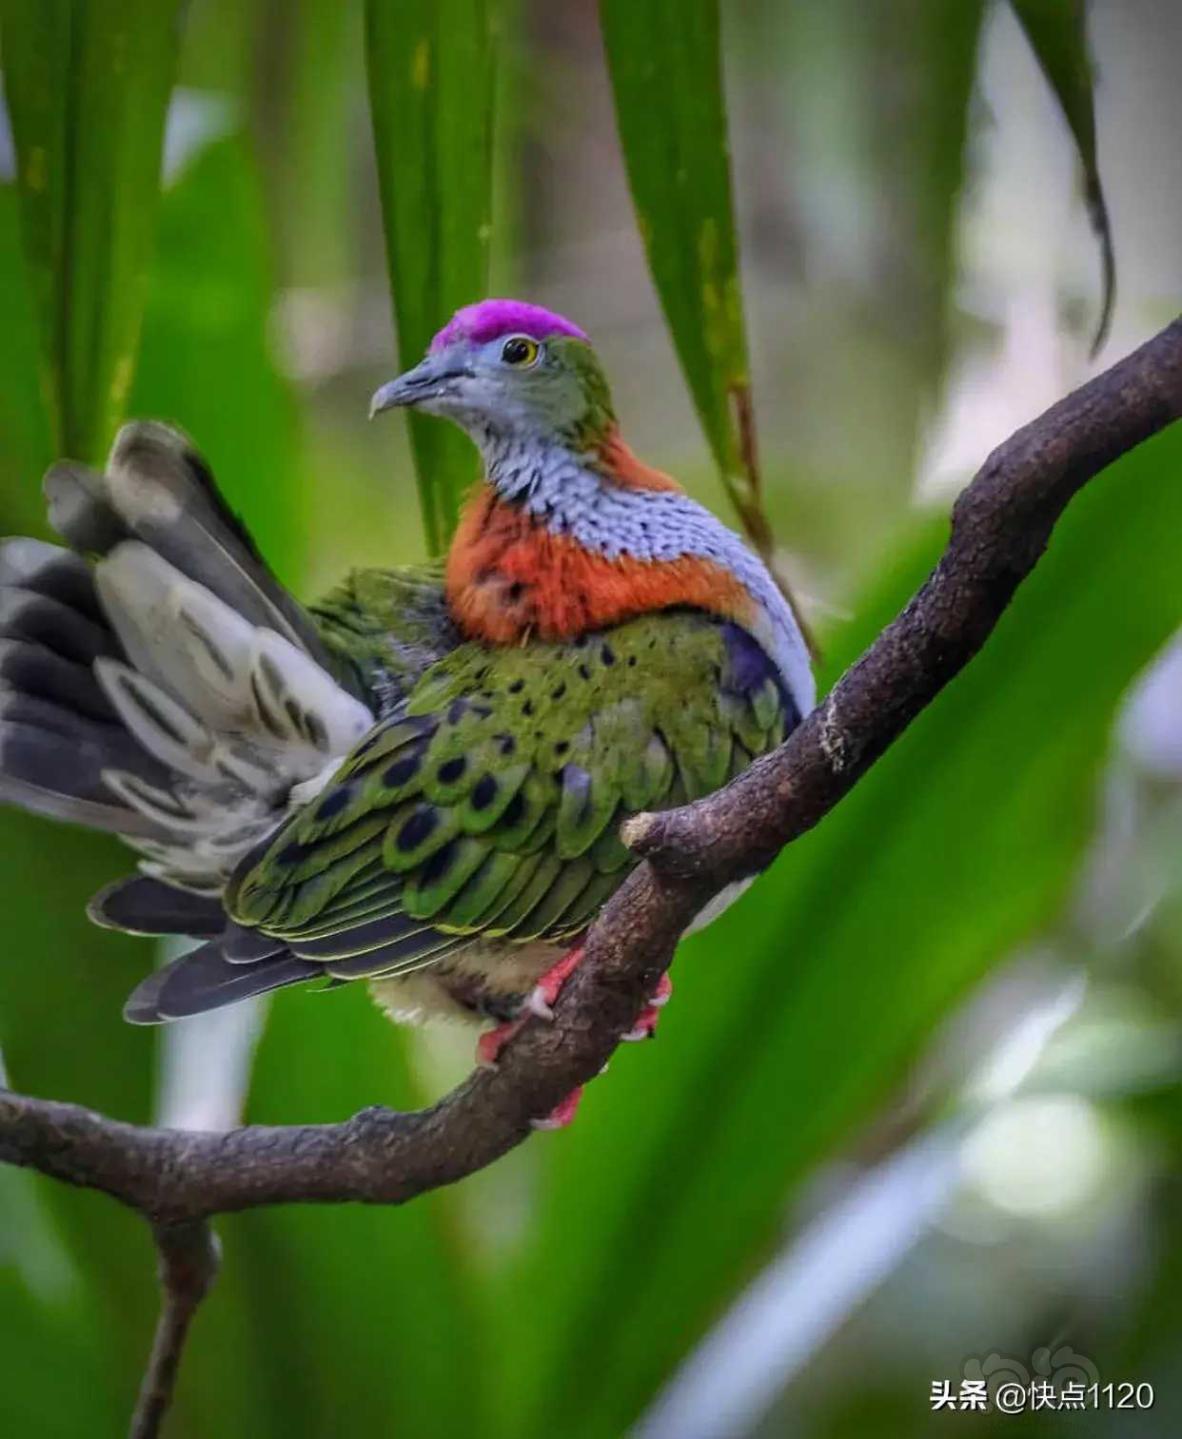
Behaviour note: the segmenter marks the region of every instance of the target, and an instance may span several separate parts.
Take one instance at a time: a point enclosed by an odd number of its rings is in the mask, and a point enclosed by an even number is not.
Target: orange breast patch
[[[747,590],[728,570],[710,560],[688,556],[671,561],[646,561],[626,556],[613,559],[585,548],[566,535],[555,534],[520,507],[505,503],[487,483],[479,488],[466,507],[449,554],[446,576],[447,597],[454,619],[465,634],[492,644],[517,643],[532,635],[546,641],[569,639],[643,614],[679,605],[692,606],[748,624],[755,606]]]

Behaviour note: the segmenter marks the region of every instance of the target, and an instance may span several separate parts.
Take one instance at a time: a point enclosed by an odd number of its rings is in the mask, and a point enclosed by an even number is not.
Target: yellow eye
[[[501,358],[504,363],[517,368],[525,368],[535,363],[540,353],[540,345],[530,337],[522,335],[516,335],[508,338],[502,347]]]

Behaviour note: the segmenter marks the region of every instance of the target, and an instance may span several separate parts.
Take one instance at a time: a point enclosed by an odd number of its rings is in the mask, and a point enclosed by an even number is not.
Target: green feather
[[[483,859],[480,867],[470,877],[448,907],[448,924],[458,930],[475,930],[485,921],[494,907],[503,908],[514,896],[514,885],[523,886],[540,860],[539,854],[524,859],[508,852],[488,852],[487,846],[482,846]]]
[[[570,927],[562,922],[575,905],[586,888],[596,877],[594,866],[585,856],[565,863],[558,855],[559,868],[536,905],[520,919],[514,930],[514,937],[522,941],[568,933]]]
[[[538,931],[528,926],[528,920],[561,876],[564,868],[563,862],[552,850],[541,855],[527,882],[509,903],[488,926],[486,932],[491,936],[511,936],[516,939],[523,937],[523,931],[528,931],[527,938],[535,938]]]
[[[418,868],[406,881],[403,891],[403,902],[407,913],[417,918],[431,918],[456,896],[469,878],[479,869],[487,854],[486,846],[474,837],[462,836],[451,841],[434,855],[431,862]]]
[[[685,803],[715,789],[776,743],[787,722],[781,689],[771,680],[749,693],[734,683],[723,622],[689,610],[650,615],[581,642],[498,648],[446,642],[435,590],[388,572],[361,572],[318,610],[328,643],[347,653],[388,704],[385,717],[354,751],[318,798],[281,828],[266,851],[232,880],[226,902],[235,919],[296,943],[340,939],[339,956],[352,953],[350,931],[377,923],[357,948],[376,955],[385,935],[399,946],[397,973],[445,958],[472,935],[521,944],[536,939],[565,943],[582,933],[636,862],[617,834],[628,814]],[[413,612],[405,622],[391,608],[405,599]],[[355,960],[343,977],[366,968]]]

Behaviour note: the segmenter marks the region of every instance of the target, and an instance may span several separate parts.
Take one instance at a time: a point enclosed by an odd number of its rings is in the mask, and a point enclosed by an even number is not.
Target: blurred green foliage
[[[126,403],[133,375],[147,269],[152,251],[166,108],[175,66],[180,7],[172,0],[132,0],[113,6],[62,0],[4,0],[0,15],[8,108],[17,154],[26,246],[40,311],[47,397],[58,449],[89,461],[102,457]]]
[[[723,87],[720,18],[716,0],[698,0],[686,6],[670,0],[602,0],[601,19],[621,144],[641,232],[656,286],[698,414],[719,470],[738,509],[757,523],[762,518],[754,463],[744,457],[743,417],[750,402],[750,382],[731,188],[727,124]]]
[[[398,1210],[301,1208],[233,1216],[219,1223],[227,1263],[193,1333],[171,1435],[495,1435],[618,1439],[772,1248],[787,1209],[822,1163],[885,1107],[907,1067],[966,989],[1055,916],[1091,830],[1097,777],[1120,695],[1182,618],[1175,568],[1182,438],[1170,433],[1122,461],[1075,505],[985,652],[821,827],[793,846],[742,903],[684,947],[659,1046],[620,1053],[567,1136],[536,1142],[461,1187]],[[544,131],[501,95],[512,121],[494,149],[492,123],[500,61],[519,83],[548,12],[518,6],[500,33],[496,0],[368,1],[363,13],[322,0],[283,6],[194,3],[180,73],[219,110],[174,108],[189,137],[154,218],[164,110],[173,65],[171,8],[1,2],[4,79],[25,185],[0,184],[0,507],[5,528],[44,533],[35,477],[60,446],[96,455],[124,406],[185,425],[284,579],[419,551],[409,484],[382,480],[393,438],[359,436],[375,342],[359,336],[375,307],[367,290],[343,338],[327,296],[366,255],[363,65],[367,67],[377,186],[402,365],[411,365],[450,310],[484,292],[494,212],[513,216],[515,250],[494,255],[499,270],[524,269],[545,240]],[[749,382],[716,0],[603,0],[602,19],[620,140],[655,286],[713,459],[735,483],[739,448],[732,394]],[[6,1340],[0,1433],[116,1436],[131,1405],[155,1306],[149,1244],[141,1226],[103,1198],[4,1173],[0,1328]],[[0,1043],[14,1084],[144,1120],[159,1099],[153,1036],[121,1024],[120,1002],[149,959],[146,947],[89,928],[81,901],[127,863],[116,843],[0,814],[6,954],[0,969]],[[878,36],[888,51],[906,30],[920,83],[903,110],[918,160],[904,164],[886,128],[871,149],[916,245],[907,305],[923,351],[904,436],[943,372],[955,226],[982,8],[907,0],[911,24]],[[267,1122],[341,1119],[365,1104],[418,1105],[466,1062],[394,1031],[357,991],[282,995],[266,1020],[246,1112]],[[893,491],[888,559],[851,594],[851,618],[828,625],[830,681],[908,597],[940,550],[944,520],[900,516],[903,475],[882,473],[871,483]],[[463,439],[426,420],[410,434],[427,549],[443,544],[474,461]],[[1095,195],[1095,138],[1078,30],[1046,25],[1017,5],[1071,124]],[[839,493],[814,528],[838,547],[866,542]],[[797,511],[787,484],[767,498],[773,517]],[[594,122],[560,106],[547,119],[555,130]],[[793,38],[826,23],[797,13]],[[50,357],[48,391],[35,382],[42,350]],[[516,193],[493,202],[494,175]]]
[[[367,69],[389,267],[402,367],[409,368],[421,358],[443,317],[484,297],[487,287],[492,204],[496,0],[366,0]],[[461,496],[475,478],[471,445],[450,426],[440,426],[427,417],[410,415],[409,423],[428,549],[441,553],[456,523]]]
[[[1088,212],[1101,249],[1102,277],[1102,299],[1093,345],[1095,351],[1101,347],[1110,327],[1116,291],[1116,268],[1111,225],[1099,170],[1092,61],[1089,51],[1085,0],[1012,0],[1013,7],[1058,101],[1077,148],[1082,170]]]

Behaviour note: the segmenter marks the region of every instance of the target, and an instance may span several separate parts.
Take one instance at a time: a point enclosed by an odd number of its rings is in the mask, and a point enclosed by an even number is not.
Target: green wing
[[[404,700],[429,666],[455,649],[460,640],[447,609],[441,563],[389,569],[372,568],[355,570],[311,608],[322,641],[339,666],[347,668],[378,712],[386,713],[393,704]]]
[[[263,932],[339,977],[396,973],[436,961],[478,935],[516,943],[569,940],[584,931],[636,861],[617,836],[620,822],[635,811],[673,807],[719,787],[780,740],[797,716],[765,655],[742,629],[695,611],[670,611],[636,620],[580,642],[493,649],[467,642],[425,670],[404,702],[367,736],[316,800],[284,825],[261,856],[235,877],[225,901],[236,922]]]

